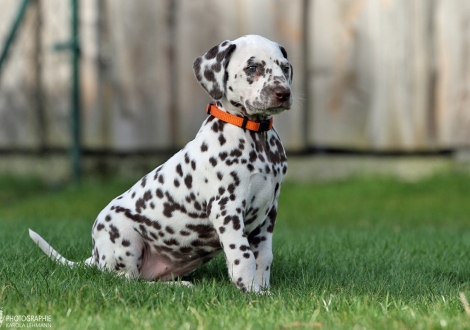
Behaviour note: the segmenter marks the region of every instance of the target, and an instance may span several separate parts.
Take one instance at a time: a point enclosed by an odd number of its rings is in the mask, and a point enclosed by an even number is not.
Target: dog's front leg
[[[251,249],[247,238],[244,232],[244,222],[241,214],[235,210],[241,210],[241,205],[239,209],[235,207],[234,213],[226,209],[212,214],[213,218],[213,223],[218,233],[220,242],[221,242],[226,259],[229,275],[235,285],[243,291],[252,292],[259,292],[260,288],[256,276],[256,262],[254,254]]]
[[[248,241],[256,259],[256,275],[258,283],[262,289],[269,289],[270,285],[270,278],[271,266],[273,258],[272,247],[272,235],[277,214],[277,202],[270,210],[265,220],[256,229],[252,231],[248,237]]]

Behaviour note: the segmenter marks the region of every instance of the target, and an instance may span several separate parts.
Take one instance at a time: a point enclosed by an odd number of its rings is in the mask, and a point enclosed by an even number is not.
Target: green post
[[[77,184],[80,183],[82,174],[81,153],[81,135],[80,100],[80,74],[79,70],[80,54],[79,25],[79,11],[78,0],[71,0],[72,10],[72,38],[71,42],[72,58],[72,82],[71,105],[71,119],[71,157],[73,181]]]
[[[29,3],[29,0],[24,0],[20,5],[18,12],[10,31],[7,37],[2,51],[0,55],[0,72],[2,68],[6,60],[8,53],[9,50],[14,41],[19,27],[25,13],[27,7]]]

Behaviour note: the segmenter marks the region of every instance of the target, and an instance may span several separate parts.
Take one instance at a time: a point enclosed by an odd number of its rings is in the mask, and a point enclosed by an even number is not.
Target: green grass
[[[282,187],[278,219],[275,230],[271,296],[240,293],[230,282],[221,255],[201,268],[190,278],[194,288],[179,287],[125,280],[93,268],[70,269],[51,262],[29,239],[27,228],[32,228],[48,240],[58,251],[71,260],[83,260],[91,255],[90,229],[96,215],[111,199],[129,187],[132,182],[87,182],[80,187],[53,190],[37,180],[0,178],[0,305],[4,315],[52,315],[52,328],[83,329],[131,328],[136,329],[436,329],[470,329],[470,315],[466,314],[458,293],[463,292],[470,299],[470,177],[463,174],[443,174],[417,183],[407,183],[389,178],[357,178],[344,181],[309,185],[288,183]]]

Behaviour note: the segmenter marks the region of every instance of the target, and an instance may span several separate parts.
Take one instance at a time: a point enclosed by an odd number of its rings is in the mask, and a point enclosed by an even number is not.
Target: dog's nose
[[[291,95],[290,89],[283,87],[275,87],[273,90],[274,93],[277,99],[282,102],[288,101],[290,99],[290,95]]]

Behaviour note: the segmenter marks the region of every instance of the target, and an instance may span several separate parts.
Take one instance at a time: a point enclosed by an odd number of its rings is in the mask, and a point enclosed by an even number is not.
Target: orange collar
[[[239,117],[228,113],[217,108],[215,104],[212,102],[207,105],[206,110],[207,113],[223,121],[234,125],[242,128],[257,132],[263,132],[271,130],[273,126],[273,119],[271,118],[267,120],[255,121],[250,120],[246,117]]]

